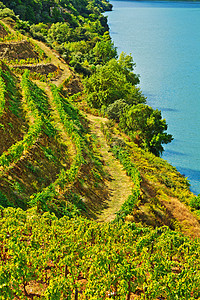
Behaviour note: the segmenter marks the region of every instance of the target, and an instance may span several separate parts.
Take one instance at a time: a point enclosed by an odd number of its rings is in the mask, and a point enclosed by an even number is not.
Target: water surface
[[[200,193],[200,85],[200,2],[169,2],[165,1],[161,2],[153,1],[115,1],[110,1],[113,5],[113,11],[107,13],[111,36],[119,52],[123,51],[127,53],[132,53],[136,66],[135,72],[141,75],[140,79],[141,81],[140,85],[143,92],[148,99],[148,104],[162,111],[162,115],[166,120],[168,124],[168,132],[172,134],[174,138],[173,142],[165,146],[165,152],[162,157],[166,159],[191,181],[191,190],[196,194]]]

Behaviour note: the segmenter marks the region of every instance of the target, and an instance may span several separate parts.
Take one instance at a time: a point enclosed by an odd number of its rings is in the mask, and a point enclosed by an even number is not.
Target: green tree
[[[48,30],[48,26],[46,24],[40,23],[39,24],[35,24],[31,25],[30,30],[31,33],[33,37],[40,40],[45,41],[46,35],[47,37]]]
[[[6,18],[9,17],[14,18],[12,19],[16,20],[16,17],[13,11],[14,10],[12,10],[8,8],[2,8],[4,9],[0,9],[0,19]]]
[[[117,56],[117,52],[116,48],[111,40],[107,40],[109,41],[101,41],[97,42],[94,48],[93,47],[94,56],[95,54],[95,59],[96,63],[104,64],[110,60],[110,59],[118,57]]]
[[[88,78],[84,80],[85,90],[87,94],[87,99],[89,104],[95,108],[99,108],[103,105],[107,106],[112,103],[119,99],[124,99],[127,104],[132,104],[145,103],[146,99],[142,94],[139,88],[138,88],[130,82],[128,81],[123,69],[115,59],[111,59],[108,63],[103,66],[97,67],[96,71],[93,75]]]
[[[134,74],[133,72],[136,65],[133,61],[133,59],[131,55],[128,55],[124,52],[123,51],[120,55],[119,60],[118,58],[118,63],[121,68],[123,72],[126,76],[127,80],[133,84],[134,85],[138,84],[140,82],[139,79],[139,75]]]
[[[117,121],[118,123],[119,121],[120,115],[122,114],[124,110],[127,106],[126,102],[122,99],[118,99],[120,100],[117,100],[113,103],[108,106],[106,111],[109,119],[113,119]]]
[[[193,197],[190,202],[190,206],[195,209],[198,210],[200,210],[200,193],[197,197]]]
[[[71,29],[70,29],[68,24],[66,23],[58,23],[60,22],[53,24],[52,25],[48,32],[48,36],[47,38],[49,43],[54,44],[52,43],[61,44],[69,40],[71,36]]]
[[[161,112],[156,109],[156,110],[147,105],[141,104],[136,105],[131,106],[133,107],[128,107],[120,118],[120,127],[133,138],[134,141],[141,147],[147,149],[153,153],[157,156],[161,155],[164,149],[162,144],[166,144],[172,141],[172,135],[166,133],[167,127],[166,120],[161,118]]]

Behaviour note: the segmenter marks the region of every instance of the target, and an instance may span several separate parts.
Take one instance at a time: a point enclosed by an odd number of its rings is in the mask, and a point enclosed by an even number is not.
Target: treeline
[[[0,1],[0,19],[6,18],[7,21],[14,20],[15,24],[15,28],[25,34],[31,35],[32,37],[45,42],[58,51],[62,57],[68,63],[74,68],[76,72],[82,73],[85,75],[90,75],[95,65],[104,62],[104,58],[111,51],[108,58],[112,58],[116,56],[116,50],[110,39],[108,32],[107,18],[100,13],[104,10],[109,10],[112,6],[106,1],[79,1],[67,1],[36,1],[24,1],[23,4],[17,5],[17,2],[4,1],[4,4]],[[29,10],[30,8],[34,10],[34,19],[31,13],[27,13],[27,17],[17,10],[18,6],[22,7],[24,11]],[[99,51],[104,52],[107,51],[98,58]],[[48,15],[48,18],[43,17],[43,14]],[[36,20],[39,13],[40,19]],[[40,8],[36,8],[39,4]]]
[[[93,1],[83,0],[26,0],[23,1],[19,0],[11,1],[7,0],[2,0],[2,2],[5,6],[14,11],[16,15],[19,15],[21,20],[28,21],[32,23],[38,23],[42,22],[47,23],[52,23],[60,21],[64,21],[70,19],[70,15],[75,15],[82,14],[88,15],[91,13],[96,12],[98,13],[107,10],[111,10],[112,6],[107,0],[100,0],[102,1],[95,0]]]

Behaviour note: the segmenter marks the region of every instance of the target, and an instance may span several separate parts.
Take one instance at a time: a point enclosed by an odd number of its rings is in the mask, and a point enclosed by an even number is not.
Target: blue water
[[[165,146],[165,151],[162,157],[168,161],[190,180],[191,190],[196,194],[200,194],[200,2],[178,2],[134,1],[110,1],[113,5],[113,11],[107,13],[111,36],[119,53],[123,51],[127,53],[131,53],[136,63],[135,72],[141,75],[140,80],[140,86],[144,94],[148,99],[147,103],[153,107],[162,111],[162,115],[166,120],[168,124],[168,133],[172,134],[174,138],[173,142]]]

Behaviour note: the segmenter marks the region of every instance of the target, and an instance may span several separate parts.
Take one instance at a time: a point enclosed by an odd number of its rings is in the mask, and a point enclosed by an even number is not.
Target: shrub
[[[120,100],[117,100],[113,103],[109,105],[106,112],[107,112],[107,115],[109,119],[115,119],[113,120],[119,121],[120,116],[123,111],[127,106],[126,102],[122,99],[118,99]]]
[[[5,18],[10,17],[15,20],[16,20],[16,17],[13,11],[14,10],[12,10],[8,8],[2,8],[4,9],[0,9],[0,19],[1,19]]]
[[[125,132],[131,136],[134,141],[141,147],[148,150],[157,156],[158,156],[162,153],[164,149],[162,144],[166,144],[172,141],[172,135],[166,133],[167,127],[166,119],[162,119],[160,111],[154,109],[147,105],[141,104],[137,105],[129,106],[124,113],[120,116],[120,126]]]
[[[195,209],[198,210],[200,210],[200,193],[197,197],[193,197],[190,202],[190,206]]]

